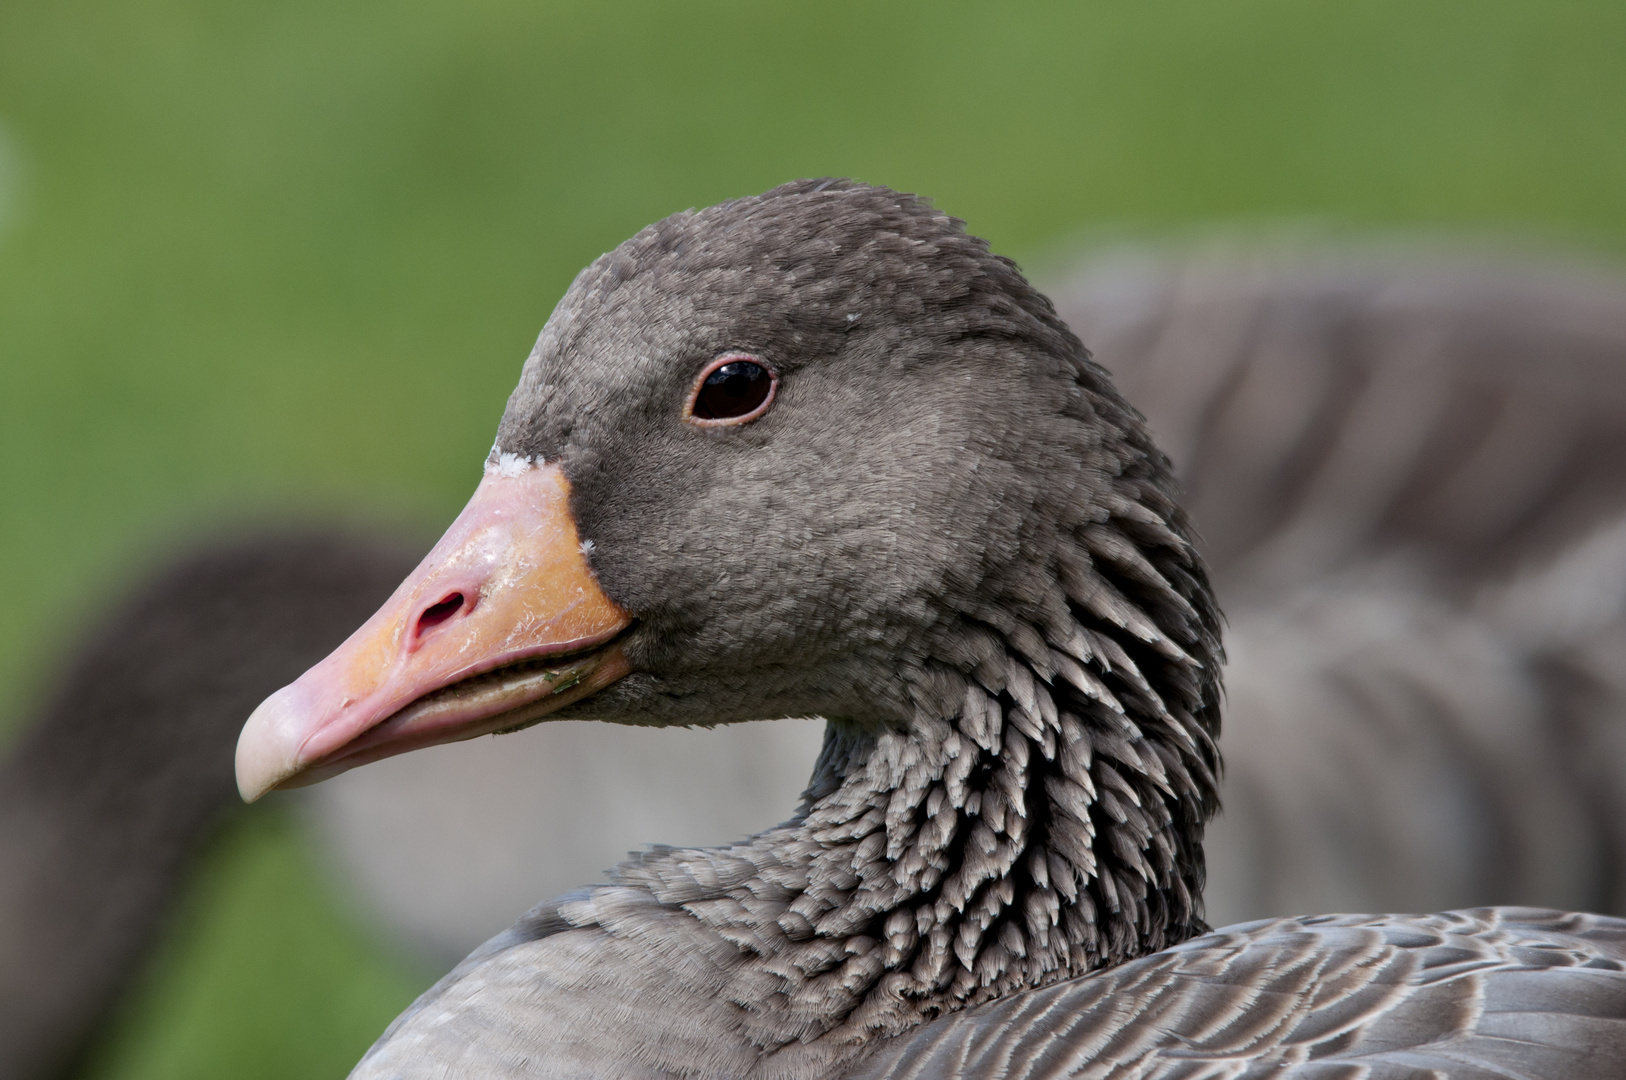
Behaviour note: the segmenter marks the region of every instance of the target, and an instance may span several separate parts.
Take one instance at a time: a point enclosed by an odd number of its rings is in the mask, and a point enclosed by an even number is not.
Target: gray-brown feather
[[[945,1080],[1007,1078],[1058,1080],[1245,1078],[1408,1080],[1419,1077],[1596,1080],[1620,1076],[1626,1044],[1626,919],[1502,907],[1420,916],[1328,916],[1274,920],[1234,926],[1094,975],[1018,995],[927,1024],[885,1044],[846,1076],[851,1080]]]

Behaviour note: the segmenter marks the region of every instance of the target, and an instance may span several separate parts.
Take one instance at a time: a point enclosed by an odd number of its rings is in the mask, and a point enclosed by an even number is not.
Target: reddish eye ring
[[[744,424],[760,417],[771,405],[776,395],[778,380],[771,368],[756,356],[742,352],[730,352],[716,358],[706,365],[696,379],[683,411],[683,421],[699,426],[710,427]]]

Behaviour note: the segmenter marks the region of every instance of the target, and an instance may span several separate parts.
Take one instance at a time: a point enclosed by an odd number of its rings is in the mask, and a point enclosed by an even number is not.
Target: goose
[[[1080,255],[1047,275],[1057,307],[1169,452],[1227,623],[1224,810],[1205,830],[1205,916],[1216,925],[1305,911],[1430,911],[1492,903],[1626,913],[1626,472],[1626,281],[1605,266],[1389,241],[1290,243],[1253,239],[1112,248]],[[695,729],[553,724],[523,739],[481,740],[402,757],[309,790],[312,829],[345,885],[392,934],[448,967],[536,900],[589,880],[650,837],[690,847],[732,839],[787,815],[819,745],[820,722],[804,720]]]
[[[1214,923],[1311,910],[1430,910],[1491,900],[1620,912],[1623,657],[1626,539],[1620,520],[1626,305],[1619,282],[1590,268],[1345,247],[1275,248],[1229,244],[1205,251],[1135,249],[1094,256],[1054,285],[1056,304],[1169,451],[1228,622],[1225,811],[1205,832],[1207,918]],[[351,528],[196,538],[97,619],[0,773],[0,1078],[65,1075],[143,954],[193,851],[236,793],[222,775],[245,710],[326,652],[382,601],[418,559],[401,543]],[[586,879],[641,835],[725,838],[782,812],[818,747],[813,720],[696,730],[557,724],[537,738],[472,742],[350,774],[307,811],[319,835],[342,834],[336,867],[364,887],[370,918],[441,955],[547,890]],[[1368,491],[1361,516],[1339,513],[1342,544],[1316,561],[1274,559],[1266,581],[1255,551],[1351,505],[1342,484]],[[74,838],[40,859],[39,821],[72,813]],[[1386,410],[1382,395],[1392,386],[1425,386],[1427,409]],[[1362,569],[1400,553],[1411,565],[1402,590]],[[1521,464],[1518,483],[1483,483],[1487,461]],[[590,806],[566,834],[546,827],[560,812]],[[685,783],[717,791],[713,799],[677,798]],[[1406,455],[1370,453],[1386,439],[1409,448]]]
[[[166,560],[98,618],[52,678],[40,705],[0,765],[0,1050],[0,1077],[21,1080],[67,1075],[75,1068],[143,959],[199,849],[237,798],[230,771],[241,713],[327,653],[383,600],[419,557],[399,542],[350,530],[281,528],[192,541],[192,548]]]
[[[331,655],[261,704],[245,723],[235,755],[238,786],[247,801],[420,747],[566,718],[661,726],[823,715],[827,733],[801,808],[791,820],[727,848],[649,850],[595,885],[542,903],[464,960],[389,1027],[352,1075],[720,1077],[1358,1075],[1612,1076],[1626,1047],[1626,921],[1578,913],[1492,908],[1427,915],[1302,916],[1210,931],[1202,919],[1202,829],[1217,807],[1221,621],[1167,462],[1139,417],[1021,272],[924,200],[860,183],[802,181],[654,224],[584,269],[548,320],[504,412],[480,485],[456,523],[388,601]]]

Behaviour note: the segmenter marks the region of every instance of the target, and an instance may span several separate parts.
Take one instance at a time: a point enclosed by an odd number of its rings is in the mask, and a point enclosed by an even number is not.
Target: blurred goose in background
[[[1605,273],[1544,265],[1353,251],[1231,249],[1195,254],[1140,251],[1093,258],[1054,290],[1059,309],[1140,408],[1179,469],[1229,619],[1224,812],[1208,829],[1210,922],[1321,910],[1428,910],[1495,901],[1621,912],[1622,822],[1626,540],[1614,523],[1626,502],[1626,286]],[[203,551],[157,573],[55,680],[56,690],[0,774],[1,909],[0,1076],[46,1076],[94,1025],[151,933],[194,845],[231,794],[226,766],[242,717],[262,696],[331,648],[387,595],[415,561],[401,547],[355,534],[269,536]],[[340,873],[398,935],[455,960],[535,900],[592,879],[642,842],[721,843],[791,813],[823,734],[815,720],[704,729],[549,723],[519,738],[468,742],[389,760],[311,789],[310,818]],[[1290,571],[1258,555],[1319,521],[1335,541]],[[15,823],[60,815],[73,843],[41,845]],[[1411,373],[1432,391],[1421,407],[1385,403]],[[162,773],[123,771],[145,746]],[[101,914],[69,935],[57,929],[93,907]],[[1378,453],[1396,434],[1408,453]],[[110,861],[63,854],[111,850]],[[1360,499],[1363,469],[1378,474]]]
[[[216,542],[175,559],[155,572],[101,620],[52,680],[40,708],[0,764],[0,1078],[19,1080],[64,1075],[74,1066],[160,929],[194,853],[237,800],[230,772],[239,716],[342,641],[416,563],[416,550],[354,533],[289,531]]]
[[[1208,836],[1210,916],[1221,921],[1311,910],[1421,910],[1495,901],[1626,913],[1626,464],[1626,279],[1582,266],[1364,250],[1247,252],[1231,248],[1180,258],[1143,252],[1097,258],[1058,289],[1058,307],[1145,415],[1176,467],[1228,620],[1225,810]]]
[[[1524,908],[1267,920],[1209,933],[1202,917],[1203,827],[1219,806],[1220,617],[1166,457],[1054,309],[1014,268],[928,203],[878,187],[812,180],[658,222],[586,268],[554,311],[523,370],[472,500],[427,558],[346,644],[254,710],[236,747],[237,784],[247,800],[432,745],[568,718],[652,727],[827,716],[824,744],[798,811],[787,822],[722,848],[651,848],[592,885],[542,903],[473,953],[402,1014],[357,1067],[354,1077],[991,1077],[1402,1074],[1600,1078],[1615,1075],[1626,1044],[1626,920]]]

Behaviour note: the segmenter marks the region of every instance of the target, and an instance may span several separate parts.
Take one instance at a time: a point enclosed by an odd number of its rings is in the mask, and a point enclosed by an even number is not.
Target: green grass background
[[[288,512],[375,515],[438,526],[468,495],[520,360],[577,268],[654,218],[807,175],[847,174],[929,194],[1008,254],[1036,257],[1061,237],[1107,228],[1133,232],[1310,218],[1354,229],[1510,232],[1613,254],[1626,249],[1626,6],[1615,0],[1362,0],[1094,0],[1071,3],[561,3],[542,0],[6,0],[0,7],[0,581],[0,714],[17,716],[42,665],[125,572],[177,537],[221,521]],[[247,817],[219,843],[156,963],[88,1071],[96,1077],[337,1077],[430,975],[390,952],[330,890],[289,820]]]

